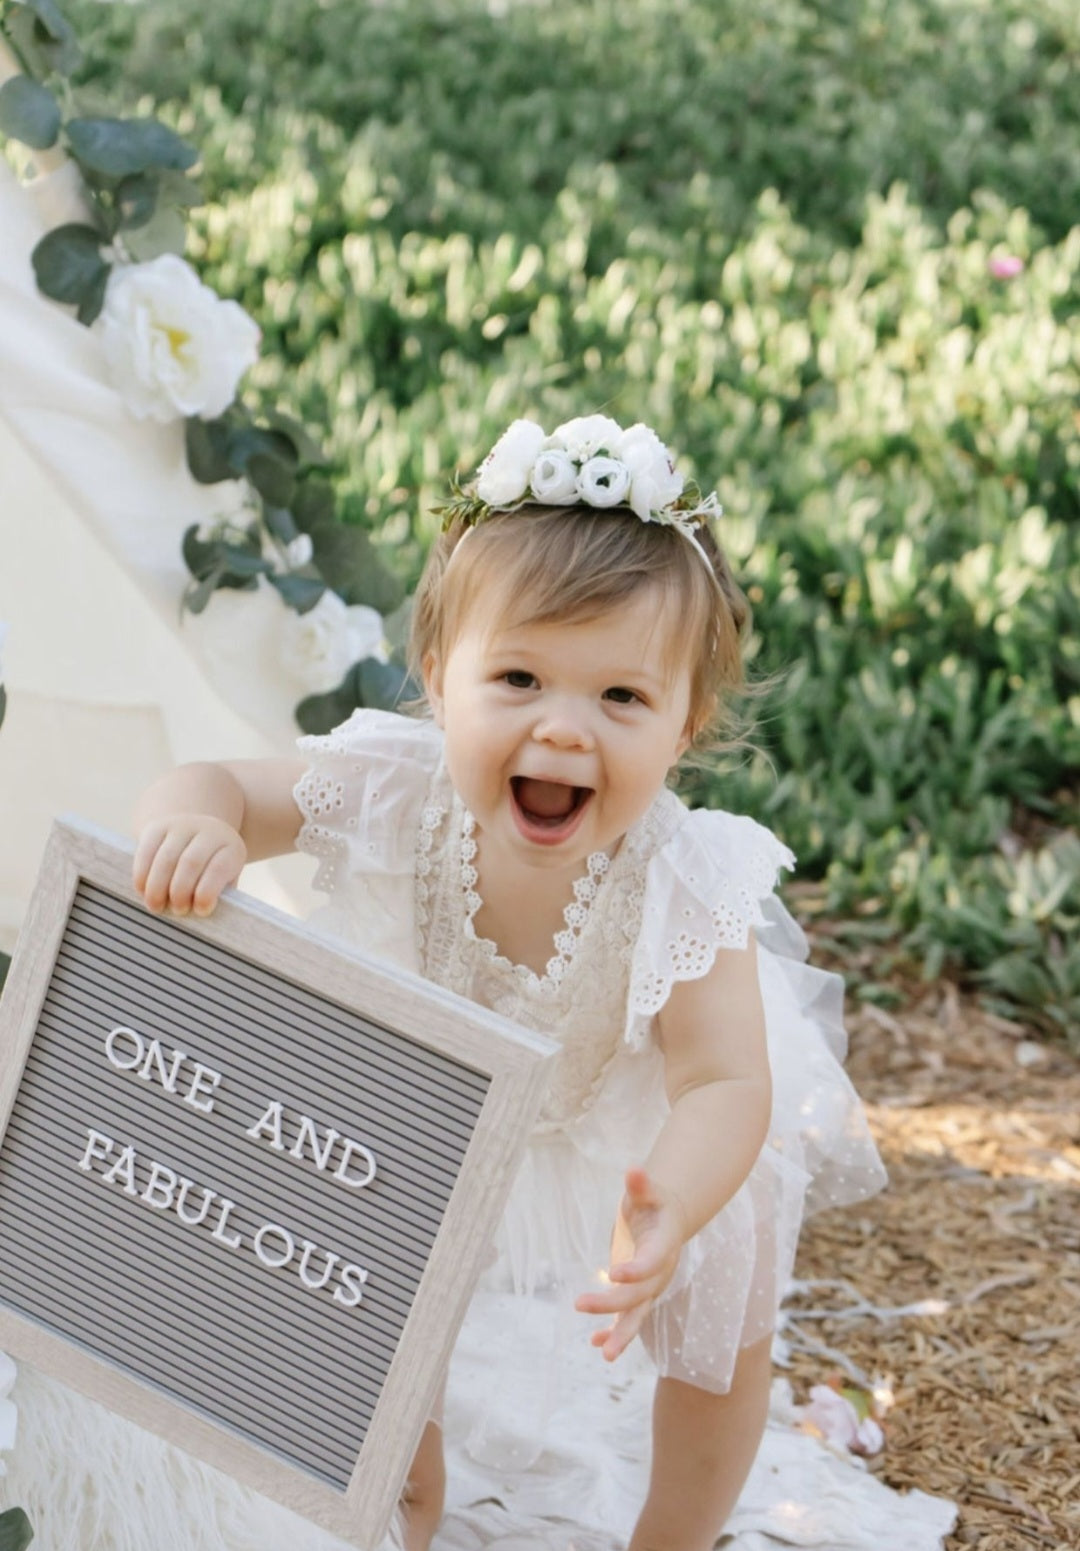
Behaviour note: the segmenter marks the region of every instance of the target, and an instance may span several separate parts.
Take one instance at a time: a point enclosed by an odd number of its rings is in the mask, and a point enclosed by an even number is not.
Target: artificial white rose
[[[624,433],[615,421],[602,415],[592,415],[573,419],[557,427],[547,442],[548,447],[561,447],[579,466],[602,451],[617,457],[617,445]]]
[[[591,506],[602,508],[616,506],[626,498],[630,485],[630,471],[623,462],[607,456],[593,456],[582,466],[578,478],[578,489],[581,499]]]
[[[362,606],[347,606],[338,594],[328,588],[314,607],[303,614],[289,610],[280,630],[280,658],[282,665],[303,691],[310,694],[323,693],[335,688],[355,662],[369,656],[385,657],[385,647],[382,619],[375,610]]]
[[[257,359],[260,337],[258,326],[237,302],[224,300],[201,282],[192,267],[175,255],[166,254],[145,263],[114,267],[109,278],[102,312],[95,324],[113,383],[133,416],[163,422],[195,415],[210,419],[220,415],[234,400],[239,380]]]
[[[522,498],[528,490],[533,466],[545,439],[543,428],[528,419],[518,419],[513,422],[498,440],[480,466],[475,487],[478,497],[490,506],[499,507],[510,505]]]
[[[638,423],[621,434],[617,455],[630,471],[629,504],[642,521],[672,505],[683,492],[683,476],[675,470],[670,452],[650,427]]]
[[[301,533],[286,546],[286,559],[291,568],[298,569],[308,564],[313,558],[313,543],[309,534]]]
[[[572,504],[578,500],[578,478],[576,466],[565,452],[555,449],[540,452],[533,467],[531,479],[531,492],[538,501],[554,505]]]

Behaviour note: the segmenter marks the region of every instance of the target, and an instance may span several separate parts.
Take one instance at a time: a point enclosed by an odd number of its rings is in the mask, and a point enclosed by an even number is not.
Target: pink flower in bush
[[[1025,262],[1021,257],[1011,254],[999,254],[990,257],[987,266],[990,275],[997,280],[1006,281],[1014,279],[1025,270]]]

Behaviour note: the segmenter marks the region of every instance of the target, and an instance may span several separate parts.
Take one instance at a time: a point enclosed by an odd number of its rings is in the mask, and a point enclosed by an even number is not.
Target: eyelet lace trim
[[[526,965],[514,963],[499,951],[495,942],[476,933],[474,919],[483,903],[477,889],[478,873],[474,864],[478,849],[473,816],[466,811],[463,817],[460,852],[461,881],[465,905],[463,927],[466,937],[475,944],[490,962],[510,972],[530,988],[544,992],[554,991],[561,983],[569,967],[602,881],[611,865],[606,852],[593,852],[586,858],[587,873],[573,883],[574,900],[564,908],[565,929],[555,934],[553,941],[556,952],[548,961],[542,976]]]

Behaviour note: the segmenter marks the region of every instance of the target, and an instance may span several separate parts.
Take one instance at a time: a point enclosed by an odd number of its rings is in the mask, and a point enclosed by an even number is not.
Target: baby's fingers
[[[591,1337],[591,1344],[600,1349],[605,1361],[612,1362],[616,1360],[639,1334],[651,1305],[649,1301],[618,1317],[608,1328],[594,1332]]]
[[[579,1312],[604,1315],[609,1314],[620,1315],[642,1304],[648,1304],[659,1290],[660,1280],[656,1276],[633,1281],[607,1285],[600,1289],[582,1294],[575,1300],[575,1307]]]

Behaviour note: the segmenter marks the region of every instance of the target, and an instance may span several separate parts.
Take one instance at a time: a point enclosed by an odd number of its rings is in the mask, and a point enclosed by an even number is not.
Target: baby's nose
[[[539,741],[546,742],[561,748],[591,748],[594,742],[590,719],[583,708],[567,701],[556,701],[548,704],[541,713],[534,728],[534,737]]]

